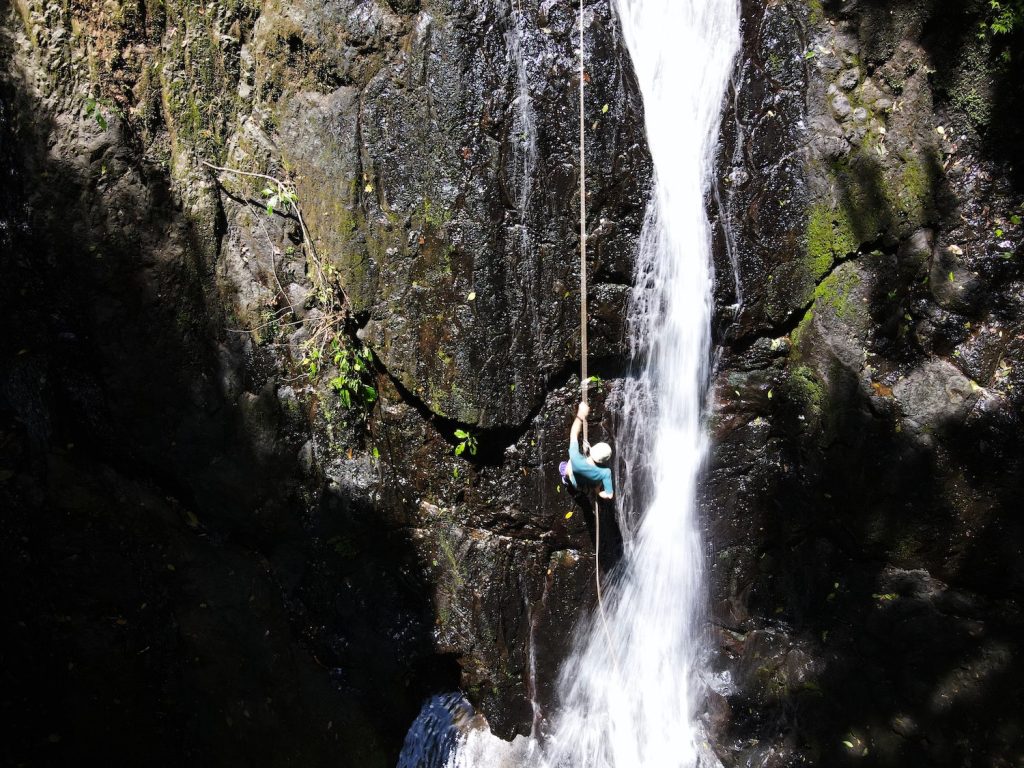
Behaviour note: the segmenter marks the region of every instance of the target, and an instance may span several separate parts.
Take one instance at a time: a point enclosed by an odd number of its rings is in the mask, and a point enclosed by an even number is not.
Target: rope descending
[[[585,123],[585,105],[584,98],[585,76],[584,33],[584,1],[580,0],[579,7],[579,56],[580,62],[579,85],[579,140],[580,162],[580,324],[581,346],[581,401],[587,402],[588,389],[587,284],[586,249],[587,244],[586,221],[586,202]],[[598,500],[594,498],[593,509],[595,525],[595,580],[598,605],[604,632],[612,658],[621,679],[617,651],[613,642],[604,609],[600,569],[600,512]],[[588,441],[587,422],[584,418],[582,428],[584,443]]]
[[[587,305],[587,279],[586,256],[587,237],[586,230],[586,188],[584,87],[585,83],[584,28],[584,13],[583,0],[580,0],[580,36],[579,123],[580,177],[580,322],[581,344],[581,400],[587,403],[588,375],[588,350],[587,327],[588,312]],[[582,427],[584,442],[588,441],[587,424],[585,419]]]

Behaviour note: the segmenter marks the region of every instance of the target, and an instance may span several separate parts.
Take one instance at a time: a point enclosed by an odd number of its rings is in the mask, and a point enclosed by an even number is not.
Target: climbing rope
[[[585,104],[584,97],[585,77],[584,32],[584,1],[580,0],[579,9],[579,56],[580,62],[579,85],[579,141],[580,163],[580,324],[581,346],[581,401],[588,402],[588,346],[587,329],[588,311],[587,307],[586,226],[586,202],[585,123]],[[595,525],[595,582],[599,611],[609,651],[620,677],[618,655],[610,633],[604,607],[601,582],[600,555],[600,511],[598,499],[593,500],[593,510]],[[587,420],[584,418],[582,428],[584,443],[588,442]]]
[[[588,375],[588,348],[587,329],[588,311],[587,307],[586,228],[586,197],[585,128],[584,91],[585,80],[584,33],[584,11],[583,0],[580,0],[580,42],[579,116],[580,184],[580,322],[581,344],[581,401],[587,403]],[[583,426],[583,438],[586,443],[588,439],[587,423],[584,419]]]

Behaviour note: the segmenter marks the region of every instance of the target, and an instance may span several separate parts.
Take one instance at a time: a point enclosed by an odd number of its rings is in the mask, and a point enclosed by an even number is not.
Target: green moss
[[[797,350],[805,333],[814,318],[813,309],[809,309],[796,327],[790,334],[790,339],[793,349]]]
[[[809,409],[820,410],[825,398],[825,388],[813,369],[805,365],[800,365],[791,371],[789,379],[796,399]]]
[[[818,25],[824,22],[825,18],[822,0],[807,0],[808,16],[808,21],[814,25]]]
[[[923,161],[917,158],[910,158],[905,161],[901,175],[901,182],[894,201],[894,206],[904,213],[907,217],[915,222],[923,222],[932,205],[933,194],[930,175]]]
[[[991,40],[985,37],[970,40],[960,53],[957,66],[950,67],[949,73],[940,84],[948,91],[950,100],[954,108],[964,113],[976,127],[984,127],[990,122],[992,109],[992,99],[993,68],[990,62],[992,54]]]
[[[185,28],[171,38],[171,43],[159,68],[165,112],[168,116],[174,154],[193,153],[208,157],[218,157],[237,108],[235,89],[229,86],[232,80],[225,64],[225,55],[218,42],[211,15],[203,12],[203,6],[187,3],[174,3],[173,14]]]
[[[859,245],[849,218],[844,211],[832,207],[825,203],[818,203],[811,207],[806,228],[806,245],[807,269],[815,283],[828,272],[835,260],[855,251]]]
[[[429,198],[424,197],[421,207],[414,216],[414,226],[418,219],[420,229],[429,229],[439,233],[442,229],[451,219],[452,215],[451,210],[436,203]]]
[[[401,250],[400,230],[393,228],[390,232],[384,227],[369,225],[365,214],[358,202],[358,185],[354,179],[344,181],[330,178],[313,165],[302,167],[297,191],[307,225],[315,241],[319,256],[337,276],[357,311],[367,308],[377,298],[377,288],[372,285],[372,264],[385,264],[388,248],[394,247]],[[292,160],[285,154],[284,161]]]
[[[859,308],[851,299],[851,295],[861,279],[858,273],[852,269],[838,270],[821,282],[815,290],[814,297],[815,305],[819,307],[829,307],[839,319],[850,319]]]

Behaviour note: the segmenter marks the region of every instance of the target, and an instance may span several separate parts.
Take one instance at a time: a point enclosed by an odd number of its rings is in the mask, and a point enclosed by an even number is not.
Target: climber
[[[612,473],[610,469],[602,465],[608,462],[613,450],[607,443],[599,442],[591,446],[584,441],[585,457],[579,447],[579,433],[589,413],[589,405],[585,402],[581,402],[571,428],[568,448],[569,460],[560,463],[559,468],[563,484],[578,488],[577,478],[593,486],[600,484],[602,488],[597,492],[600,498],[611,499],[613,495]]]

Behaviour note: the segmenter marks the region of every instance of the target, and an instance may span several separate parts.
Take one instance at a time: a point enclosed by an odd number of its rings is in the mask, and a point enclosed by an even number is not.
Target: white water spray
[[[633,348],[648,360],[642,375],[622,400],[624,428],[618,439],[624,472],[652,483],[645,491],[623,482],[618,507],[626,540],[623,567],[604,602],[610,638],[596,618],[562,672],[562,699],[548,750],[552,766],[585,765],[595,768],[667,768],[697,765],[701,745],[695,722],[700,686],[697,674],[704,603],[702,548],[695,511],[696,482],[707,450],[701,417],[709,357],[712,283],[711,234],[705,210],[725,88],[740,41],[738,0],[616,0],[616,7],[644,100],[647,134],[657,182],[643,235],[631,321]]]

